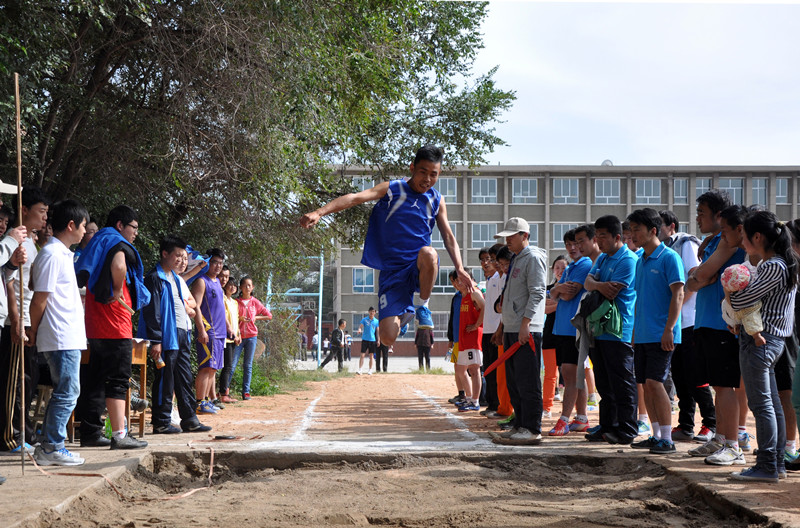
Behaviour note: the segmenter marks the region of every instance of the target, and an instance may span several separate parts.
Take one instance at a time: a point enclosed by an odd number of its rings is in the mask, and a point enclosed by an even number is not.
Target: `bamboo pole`
[[[21,398],[20,429],[21,441],[20,445],[21,467],[23,477],[25,472],[25,457],[27,453],[25,446],[25,429],[27,408],[25,404],[25,379],[24,372],[25,368],[24,347],[24,325],[20,324],[20,343],[17,346],[20,361],[18,366],[21,390]],[[17,207],[18,227],[22,225],[22,166],[21,143],[21,119],[19,81],[19,74],[14,72],[16,114],[16,136],[17,158]],[[19,269],[19,304],[20,323],[24,320],[24,265],[20,264]]]

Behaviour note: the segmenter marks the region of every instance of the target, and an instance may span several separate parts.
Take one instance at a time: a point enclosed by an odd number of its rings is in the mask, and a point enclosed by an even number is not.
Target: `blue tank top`
[[[417,193],[403,180],[393,180],[390,184],[386,195],[374,205],[370,218],[361,263],[372,268],[380,270],[394,270],[403,269],[416,260],[420,249],[431,244],[431,235],[438,213],[441,195],[435,188],[431,188],[424,193]]]
[[[224,299],[224,294],[220,286],[218,279],[211,279],[205,274],[200,277],[205,282],[205,292],[200,307],[206,330],[210,339],[224,339],[227,335]]]

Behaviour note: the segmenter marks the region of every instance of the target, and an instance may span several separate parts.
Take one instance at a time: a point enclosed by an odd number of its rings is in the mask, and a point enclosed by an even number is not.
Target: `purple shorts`
[[[215,338],[209,335],[209,342],[205,344],[197,342],[197,357],[198,369],[207,368],[211,368],[215,370],[219,370],[223,367],[224,361],[225,338]]]

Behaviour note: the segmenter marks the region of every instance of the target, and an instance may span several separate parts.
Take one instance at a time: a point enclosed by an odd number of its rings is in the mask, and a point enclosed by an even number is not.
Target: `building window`
[[[497,224],[476,223],[471,225],[472,235],[472,249],[478,249],[492,245],[496,243],[494,236],[497,232]]]
[[[563,240],[564,234],[568,231],[577,227],[579,225],[576,223],[554,223],[553,226],[553,238],[552,249],[564,249],[565,245]]]
[[[688,179],[684,178],[677,178],[673,180],[674,187],[673,190],[673,202],[677,205],[681,205],[688,204]]]
[[[436,186],[443,197],[446,203],[458,203],[457,195],[457,179],[450,177],[438,178]]]
[[[357,176],[352,178],[352,183],[358,192],[368,189],[372,188],[374,185],[374,181],[372,177],[368,176]]]
[[[579,188],[579,179],[565,179],[555,179],[552,181],[553,187],[553,203],[558,204],[574,204],[578,203],[579,195],[578,186]]]
[[[636,193],[635,204],[661,204],[661,180],[653,179],[636,179]]]
[[[374,270],[369,268],[353,268],[353,293],[375,293],[374,282]]]
[[[438,228],[438,226],[435,226],[431,234],[431,246],[436,249],[445,249],[445,247],[441,233]],[[458,235],[457,230],[458,224],[450,223],[450,228],[457,240],[458,240]]]
[[[516,178],[512,180],[512,203],[517,203],[521,204],[528,203],[537,203],[537,179],[526,179]]]
[[[449,279],[449,273],[455,269],[451,268],[440,267],[438,273],[436,281],[433,288],[433,293],[456,293]]]
[[[539,224],[529,223],[530,229],[530,235],[529,242],[531,245],[538,246],[539,244]]]
[[[753,192],[752,199],[753,204],[757,205],[766,206],[767,204],[767,178],[754,178],[752,181],[753,188],[752,189]]]
[[[709,178],[696,178],[696,198],[699,198],[701,195],[710,190],[712,180]]]
[[[472,192],[471,202],[476,204],[481,203],[488,203],[492,204],[497,203],[497,180],[494,178],[474,178],[471,180]]]
[[[727,192],[731,199],[732,203],[740,205],[743,203],[743,179],[739,178],[719,178],[719,189]]]
[[[620,179],[595,179],[595,204],[620,204]]]
[[[775,181],[775,188],[776,204],[789,204],[789,199],[788,186],[789,180],[788,178],[777,178]]]
[[[447,340],[447,331],[449,319],[449,311],[447,312],[432,312],[432,319],[434,326],[434,340]]]
[[[678,232],[686,233],[690,233],[689,229],[689,224],[687,223],[679,223],[678,226]]]

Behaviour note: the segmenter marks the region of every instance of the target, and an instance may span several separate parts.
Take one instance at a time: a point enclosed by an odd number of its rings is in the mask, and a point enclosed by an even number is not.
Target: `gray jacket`
[[[0,273],[4,273],[5,277],[0,284],[0,325],[4,325],[8,315],[8,309],[7,294],[5,286],[7,280],[15,276],[16,272],[11,272],[1,268]],[[0,266],[4,265],[9,261],[11,256],[18,246],[18,244],[13,238],[6,236],[0,242]],[[9,230],[13,227],[9,225]]]
[[[526,246],[514,259],[508,273],[508,278],[503,295],[502,314],[502,322],[506,333],[518,333],[523,317],[531,318],[530,332],[543,332],[545,317],[545,303],[547,268],[547,257],[545,251],[535,246]]]

